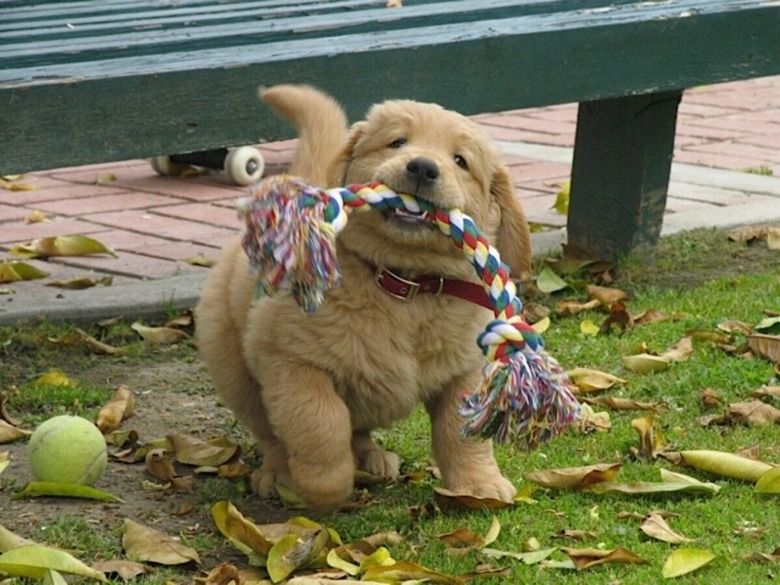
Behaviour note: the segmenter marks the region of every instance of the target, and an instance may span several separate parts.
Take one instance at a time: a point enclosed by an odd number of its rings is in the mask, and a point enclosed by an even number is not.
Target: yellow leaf
[[[247,555],[254,553],[266,558],[273,544],[262,532],[258,526],[244,517],[232,503],[223,500],[215,503],[211,509],[212,518],[219,531],[227,538],[236,549]]]
[[[569,206],[570,196],[570,180],[565,180],[561,185],[561,189],[557,193],[555,202],[553,207],[558,214],[563,215],[567,215]]]
[[[716,558],[716,555],[707,550],[695,549],[677,549],[668,556],[661,571],[664,578],[673,578],[681,576],[697,570],[706,565]]]
[[[599,331],[599,326],[595,324],[592,320],[587,319],[580,322],[580,331],[584,334],[590,336],[594,336],[598,335]]]
[[[776,494],[780,493],[780,467],[775,467],[769,470],[760,477],[756,483],[755,491],[759,493],[772,493]]]
[[[115,391],[110,401],[101,408],[98,414],[96,424],[103,434],[109,433],[118,427],[120,423],[134,414],[135,404],[135,396],[132,390],[128,387],[124,385],[119,385]]]
[[[572,548],[562,547],[561,550],[569,556],[577,570],[582,570],[594,566],[607,563],[618,563],[645,564],[648,562],[627,549],[622,546],[612,550],[606,550],[591,548],[576,549]]]
[[[17,535],[0,524],[0,553],[3,553],[15,548],[22,546],[37,543]]]
[[[69,378],[66,374],[59,370],[54,369],[41,375],[35,380],[35,384],[41,386],[73,387],[78,386],[78,382]]]
[[[643,532],[652,538],[665,542],[675,544],[679,544],[692,541],[692,539],[687,538],[673,531],[664,518],[657,513],[653,512],[645,520],[640,527]]]
[[[542,334],[547,331],[551,323],[550,319],[549,317],[545,317],[535,322],[532,326],[537,333]]]
[[[667,351],[660,355],[659,357],[678,362],[685,361],[688,359],[693,352],[693,348],[692,337],[688,336],[682,338],[679,342],[670,347]]]
[[[680,452],[686,464],[698,469],[721,476],[753,482],[758,481],[761,476],[774,467],[767,463],[742,457],[731,453],[708,450],[689,450]]]
[[[49,222],[51,221],[45,213],[40,210],[34,209],[25,219],[25,223],[29,224],[45,222]]]
[[[668,368],[670,364],[670,359],[643,353],[634,355],[621,357],[625,366],[630,370],[635,372],[644,374],[654,372],[662,371]]]
[[[330,541],[330,536],[327,530],[323,528],[314,532],[303,535],[289,534],[281,538],[269,551],[266,564],[266,568],[271,579],[275,584],[282,581],[297,569],[306,567],[320,554]]]
[[[89,567],[68,553],[36,544],[28,544],[11,549],[0,556],[0,572],[13,576],[41,579],[49,569],[62,573],[83,576],[103,582],[107,580],[104,574]]]
[[[83,235],[73,235],[69,236],[60,236],[48,237],[17,245],[10,250],[12,254],[29,258],[42,257],[73,256],[78,256],[98,254],[107,254],[117,258],[115,253],[98,241]]]
[[[434,487],[434,500],[442,512],[447,513],[452,511],[465,510],[494,509],[508,508],[514,506],[513,502],[506,502],[502,500],[491,498],[486,498],[465,494],[458,494],[444,488]]]
[[[151,327],[143,325],[139,322],[135,322],[131,326],[144,340],[150,343],[161,344],[174,344],[189,338],[189,335],[184,331],[168,327]]]
[[[589,392],[603,390],[610,388],[616,384],[625,384],[627,381],[614,375],[593,369],[585,368],[575,368],[567,371],[567,374],[581,392]]]
[[[232,442],[226,437],[217,437],[206,441],[183,434],[178,433],[166,437],[172,446],[177,461],[183,464],[196,466],[217,467],[225,463],[235,456],[240,453],[240,447]]]

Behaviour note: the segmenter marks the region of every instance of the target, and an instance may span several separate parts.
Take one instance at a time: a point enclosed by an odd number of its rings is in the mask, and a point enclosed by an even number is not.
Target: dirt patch
[[[21,536],[48,543],[47,534],[53,524],[61,523],[64,518],[81,518],[107,539],[113,539],[118,546],[124,518],[129,518],[171,535],[186,535],[187,539],[212,538],[215,545],[201,551],[205,566],[212,566],[238,556],[222,539],[215,538],[210,506],[219,499],[228,497],[238,505],[244,514],[261,523],[283,521],[294,514],[278,502],[262,499],[250,494],[248,478],[228,479],[193,474],[193,467],[176,465],[180,475],[195,475],[195,489],[192,493],[147,489],[148,482],[160,483],[147,472],[143,462],[133,464],[121,463],[110,457],[106,471],[94,486],[122,498],[124,503],[115,504],[60,498],[13,499],[13,494],[33,478],[28,464],[26,440],[0,446],[0,451],[10,451],[11,463],[0,477],[0,524]],[[198,360],[152,363],[118,363],[106,360],[78,373],[81,384],[128,385],[137,393],[136,413],[122,424],[123,429],[137,431],[142,442],[164,437],[172,433],[181,433],[205,439],[220,436],[227,436],[242,447],[244,460],[255,466],[257,462],[251,439],[235,421],[230,411],[219,403]],[[110,446],[110,453],[118,450]]]

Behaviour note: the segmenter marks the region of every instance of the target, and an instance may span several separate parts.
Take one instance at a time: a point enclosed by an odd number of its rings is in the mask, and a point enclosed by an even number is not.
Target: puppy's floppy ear
[[[530,232],[526,217],[515,193],[514,182],[508,169],[502,165],[498,165],[493,175],[490,190],[494,200],[498,203],[501,213],[501,218],[497,240],[497,248],[503,262],[510,266],[512,279],[529,280],[533,273]]]
[[[354,150],[357,143],[363,135],[366,123],[362,121],[353,124],[349,132],[346,142],[338,153],[331,161],[328,167],[327,174],[329,187],[339,187],[345,185],[350,166],[354,157]]]

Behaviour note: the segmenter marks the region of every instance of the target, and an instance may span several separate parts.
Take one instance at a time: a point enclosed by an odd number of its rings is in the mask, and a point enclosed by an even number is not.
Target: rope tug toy
[[[567,387],[567,376],[556,360],[545,351],[543,339],[523,318],[521,301],[509,276],[509,270],[471,218],[457,209],[444,210],[409,195],[396,193],[383,184],[355,185],[323,191],[309,185],[300,178],[282,175],[268,178],[254,186],[251,196],[238,200],[238,212],[247,224],[242,243],[252,269],[259,273],[258,291],[267,295],[287,290],[305,311],[313,313],[323,301],[325,290],[337,286],[341,277],[336,257],[335,238],[347,224],[347,211],[376,208],[381,210],[398,209],[417,214],[428,213],[436,227],[463,251],[476,270],[493,305],[496,317],[478,337],[477,342],[487,360],[481,385],[461,406],[460,414],[466,419],[461,431],[464,435],[478,435],[502,443],[513,442],[529,449],[557,435],[579,417],[580,406]]]

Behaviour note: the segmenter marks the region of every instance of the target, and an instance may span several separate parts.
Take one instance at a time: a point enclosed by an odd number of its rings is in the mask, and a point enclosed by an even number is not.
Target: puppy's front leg
[[[355,465],[351,445],[352,432],[349,409],[335,391],[331,378],[324,372],[313,367],[294,363],[276,363],[262,372],[263,401],[268,419],[276,436],[284,446],[289,458],[288,465],[293,484],[292,488],[309,505],[316,510],[327,511],[334,509],[351,495],[353,488]]]
[[[454,492],[511,501],[517,490],[501,473],[493,455],[492,444],[488,441],[460,436],[460,428],[464,422],[458,411],[464,392],[470,392],[479,382],[479,371],[452,382],[439,394],[425,403],[431,420],[433,453],[442,474],[444,486]]]

